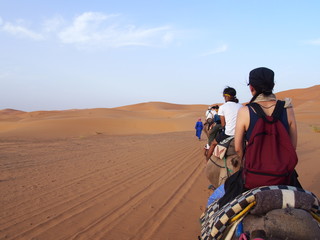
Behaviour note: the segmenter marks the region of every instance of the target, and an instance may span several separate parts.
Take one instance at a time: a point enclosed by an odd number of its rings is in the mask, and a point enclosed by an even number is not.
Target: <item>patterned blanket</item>
[[[279,208],[290,206],[291,207],[296,207],[298,201],[301,202],[297,205],[302,205],[301,201],[296,198],[297,195],[301,200],[301,193],[305,193],[313,197],[313,202],[310,207],[310,211],[316,214],[320,215],[320,203],[318,198],[312,193],[308,191],[298,188],[291,186],[279,185],[277,186],[268,186],[255,188],[243,193],[230,202],[224,206],[219,207],[218,200],[214,202],[210,205],[205,213],[200,217],[201,227],[201,236],[200,236],[202,240],[215,240],[220,238],[230,223],[230,219],[234,217],[254,201],[258,201],[260,197],[257,197],[257,194],[264,191],[277,191],[281,190],[283,192],[282,203],[279,203]],[[257,206],[262,205],[257,202]],[[259,212],[263,211],[260,209]]]

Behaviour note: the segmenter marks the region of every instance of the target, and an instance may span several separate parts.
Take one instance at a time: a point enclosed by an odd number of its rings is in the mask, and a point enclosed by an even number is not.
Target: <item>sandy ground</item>
[[[179,105],[163,103],[146,103],[111,109],[92,109],[59,111],[25,112],[7,109],[0,112],[0,239],[162,239],[196,239],[200,231],[199,217],[205,207],[209,195],[208,182],[204,174],[202,149],[207,140],[198,141],[193,130],[197,118],[204,115],[207,105]],[[298,148],[299,163],[297,169],[303,187],[319,196],[320,192],[319,162],[320,120],[320,85],[311,88],[293,90],[277,94],[279,98],[292,97],[297,118],[299,135]]]
[[[0,222],[1,230],[0,239],[163,239],[195,239],[199,231],[198,219],[208,196],[207,184],[199,156],[199,152],[204,143],[194,139],[193,132],[183,132],[149,135],[121,136],[112,136],[98,135],[90,137],[59,140],[18,140],[1,142],[1,205]]]

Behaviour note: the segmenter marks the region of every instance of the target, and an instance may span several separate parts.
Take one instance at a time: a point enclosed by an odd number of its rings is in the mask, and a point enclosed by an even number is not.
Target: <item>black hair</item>
[[[249,84],[255,89],[256,93],[249,102],[251,103],[259,96],[257,95],[263,94],[267,96],[271,95],[273,93],[274,81],[274,72],[270,69],[264,67],[260,67],[260,68],[253,69],[249,74]]]
[[[256,93],[251,99],[249,103],[255,102],[253,101],[261,94],[265,94],[263,95],[268,96],[272,94],[274,92],[267,90],[269,91],[265,91],[256,87],[252,86],[256,91]]]
[[[236,96],[236,90],[233,88],[228,86],[224,89],[223,93],[224,95],[227,94],[231,97],[230,98],[228,101],[234,102],[238,103],[239,101]]]

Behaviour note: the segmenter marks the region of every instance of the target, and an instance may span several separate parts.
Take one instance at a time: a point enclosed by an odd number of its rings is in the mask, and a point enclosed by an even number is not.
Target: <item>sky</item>
[[[308,87],[320,84],[320,0],[310,0],[177,0],[92,0],[88,1],[72,0],[0,0],[0,109],[10,108],[25,111],[81,109],[94,108],[110,108],[139,103],[158,101],[179,104],[211,104],[223,102],[222,93],[226,86],[235,87],[240,102],[250,101],[251,96],[247,85],[249,72],[256,67],[269,67],[275,72],[275,92]]]

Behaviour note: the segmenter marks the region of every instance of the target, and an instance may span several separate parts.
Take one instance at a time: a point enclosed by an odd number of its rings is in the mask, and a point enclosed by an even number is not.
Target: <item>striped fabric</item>
[[[255,188],[243,193],[227,204],[219,209],[218,203],[218,199],[209,206],[207,211],[200,217],[201,229],[201,240],[215,240],[220,238],[225,230],[228,226],[229,220],[238,214],[252,202],[255,201],[255,195],[259,192],[269,190],[285,190],[284,193],[285,199],[283,200],[287,203],[295,201],[289,197],[294,197],[294,191],[303,192],[312,195],[314,198],[314,203],[311,209],[311,211],[317,214],[320,214],[320,204],[318,198],[312,193],[308,191],[298,188],[291,186],[279,185],[277,186],[268,186]],[[284,207],[287,205],[285,203]]]

